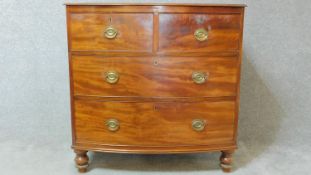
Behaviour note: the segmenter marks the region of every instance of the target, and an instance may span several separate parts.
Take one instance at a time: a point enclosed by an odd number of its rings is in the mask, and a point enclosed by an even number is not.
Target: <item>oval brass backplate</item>
[[[194,33],[195,38],[199,41],[204,41],[208,39],[208,31],[203,28],[198,28],[200,29],[197,29]]]
[[[120,124],[118,120],[116,119],[110,119],[106,121],[106,125],[108,130],[114,132],[118,130],[119,130],[120,126]]]
[[[105,74],[105,79],[107,83],[111,84],[115,84],[117,83],[119,79],[119,75],[118,72],[114,71],[107,71]]]
[[[205,127],[206,123],[207,122],[201,119],[194,119],[192,122],[192,126],[193,130],[198,131],[203,131]]]
[[[197,84],[201,84],[205,83],[208,77],[208,74],[204,72],[196,71],[192,73],[192,78],[193,82],[195,82]]]
[[[109,39],[112,39],[116,37],[118,33],[117,29],[113,28],[115,27],[110,26],[106,28],[104,32],[105,37]]]

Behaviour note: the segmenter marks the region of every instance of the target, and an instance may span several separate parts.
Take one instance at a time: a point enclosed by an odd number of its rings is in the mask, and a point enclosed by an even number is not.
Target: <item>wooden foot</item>
[[[232,155],[234,151],[235,150],[228,150],[224,151],[221,151],[222,155],[221,153],[220,160],[220,166],[224,172],[231,172],[232,168]]]
[[[82,173],[86,172],[87,170],[89,158],[88,159],[87,152],[89,151],[79,150],[74,150],[74,151],[76,154],[75,160],[76,166],[77,167],[79,172]]]

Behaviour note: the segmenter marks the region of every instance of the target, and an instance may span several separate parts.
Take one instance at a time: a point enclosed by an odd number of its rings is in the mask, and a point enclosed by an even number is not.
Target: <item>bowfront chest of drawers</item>
[[[73,148],[76,154],[76,164],[80,172],[86,171],[89,159],[87,155],[88,151],[153,154],[186,153],[221,151],[220,164],[224,171],[231,171],[232,154],[236,148],[237,127],[239,103],[239,91],[240,69],[242,50],[242,41],[244,5],[149,4],[67,4],[67,18],[71,97]]]

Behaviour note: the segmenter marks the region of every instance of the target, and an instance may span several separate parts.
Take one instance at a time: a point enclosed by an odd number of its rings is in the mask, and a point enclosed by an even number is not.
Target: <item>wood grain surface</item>
[[[89,150],[107,152],[154,154],[170,153],[188,153],[214,151],[232,152],[236,148],[237,126],[238,122],[240,69],[241,65],[244,10],[244,5],[190,4],[83,4],[71,4],[66,5],[67,13],[68,45],[70,73],[73,148],[82,155],[77,155],[81,159],[85,158],[85,153]],[[202,84],[195,84],[190,76],[195,70],[208,73],[208,80]],[[120,78],[117,84],[108,84],[105,80],[105,71],[118,71]],[[191,126],[192,120],[198,118],[207,121],[206,128],[201,132],[194,131]],[[119,130],[115,132],[108,131],[105,121],[112,118],[118,119],[121,125]],[[208,30],[208,40],[200,42],[195,39],[194,33],[199,27]],[[104,31],[108,26],[112,26],[119,31],[115,39],[107,39],[104,35]],[[76,164],[86,165],[85,161]],[[86,168],[81,166],[80,170]]]
[[[162,13],[202,13],[225,14],[241,14],[244,8],[245,7],[231,6],[216,6],[218,5],[211,6],[207,5],[185,6],[179,5],[165,6],[158,5],[154,4],[156,5],[123,5],[121,6],[115,5],[70,5],[66,6],[67,11],[70,13],[137,13],[135,14],[144,13],[150,13],[148,12],[155,13],[155,12]]]
[[[87,142],[94,142],[111,145],[155,146],[180,145],[206,145],[232,141],[233,137],[235,103],[231,101],[217,102],[185,103],[180,103],[152,102],[148,103],[134,102],[130,103],[118,102],[111,102],[89,101],[75,100],[76,118],[75,117],[76,136],[78,142],[86,141]],[[204,130],[200,132],[192,130],[191,124],[193,119],[201,119],[206,121],[206,126]],[[113,132],[108,130],[105,122],[109,119],[117,119],[120,123],[120,130]]]
[[[127,13],[129,14],[107,13],[103,14],[89,13],[79,13],[77,14],[71,14],[71,17],[69,25],[71,25],[70,31],[71,39],[71,47],[72,51],[113,51],[118,52],[133,51],[142,52],[146,51],[151,52],[152,50],[153,28],[153,14],[149,13],[141,14]],[[118,32],[116,38],[111,39],[105,38],[104,33],[105,29],[110,26],[113,26]]]
[[[195,7],[197,6],[208,7],[246,7],[246,4],[215,4],[213,3],[209,4],[191,3],[94,3],[84,2],[80,3],[76,2],[67,2],[69,3],[65,3],[65,5],[70,6],[176,6],[180,7],[184,6],[188,7],[187,6]]]
[[[238,50],[240,35],[240,15],[230,14],[164,14],[159,14],[159,52],[210,52],[233,51]],[[196,29],[204,28],[208,33],[208,39],[205,41],[197,41],[194,35]]]
[[[73,56],[73,75],[75,95],[87,95],[110,96],[139,96],[148,97],[152,96],[163,97],[189,97],[204,96],[208,97],[231,96],[236,96],[237,68],[237,58],[233,57],[163,57],[159,58],[139,57],[115,57],[109,58],[105,57],[83,56]],[[192,76],[193,71],[200,71],[208,73],[208,78],[206,82],[202,84],[193,83]],[[120,77],[116,84],[110,84],[105,81],[104,73],[111,70],[118,72]]]

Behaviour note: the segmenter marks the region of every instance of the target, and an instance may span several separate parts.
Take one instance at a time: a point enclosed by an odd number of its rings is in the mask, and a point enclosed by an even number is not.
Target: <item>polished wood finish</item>
[[[223,102],[175,103],[163,102],[103,102],[93,101],[75,100],[76,116],[75,120],[76,134],[76,138],[77,142],[89,142],[110,145],[154,146],[187,145],[204,145],[226,143],[232,143],[233,139],[234,117],[235,105],[233,101]],[[120,130],[113,132],[109,131],[105,123],[108,119],[117,119],[120,123]],[[195,119],[201,119],[206,121],[206,126],[204,130],[199,132],[192,129],[191,122]]]
[[[83,56],[73,56],[73,70],[74,89],[75,95],[117,96],[133,96],[150,97],[154,96],[165,97],[185,97],[202,96],[207,97],[236,96],[237,68],[237,63],[238,59],[235,57],[174,57],[149,58],[141,57],[105,57]],[[208,73],[207,83],[199,84],[194,83],[191,76],[194,71],[202,71]],[[115,84],[110,84],[105,81],[104,74],[111,70],[118,72],[120,77],[119,81]]]
[[[69,3],[65,3],[65,5],[70,6],[176,6],[180,7],[185,6],[193,6],[212,7],[245,7],[248,5],[244,4],[207,4],[189,3],[182,3],[184,4],[176,3],[85,3],[73,3],[67,2]]]
[[[87,151],[94,151],[118,153],[165,154],[178,153],[190,153],[214,151],[222,151],[220,159],[222,169],[226,172],[231,171],[232,155],[237,147],[236,143],[238,119],[240,70],[242,51],[243,23],[245,5],[189,4],[98,4],[82,3],[74,4],[70,3],[66,6],[67,14],[68,47],[69,55],[73,146],[76,153],[76,164],[80,172],[85,172],[88,165]],[[196,84],[191,77],[193,72],[200,72],[208,76],[203,84]],[[207,40],[199,41],[194,37],[194,32],[201,28],[208,32]],[[106,82],[106,73],[111,71],[120,78],[113,84]],[[107,27],[113,27],[118,32],[115,38],[107,38],[104,33]],[[197,118],[205,127],[201,132],[194,129],[193,122]],[[109,131],[107,121],[113,121]],[[119,126],[115,131],[115,123]]]
[[[70,14],[77,13],[151,13],[170,13],[174,14],[179,13],[189,13],[198,14],[202,13],[211,14],[242,14],[244,8],[242,7],[230,6],[195,6],[161,6],[155,5],[151,6],[141,5],[125,5],[121,6],[115,5],[100,6],[94,5],[69,5],[67,6],[67,10]]]
[[[89,142],[76,142],[72,147],[75,149],[86,149],[90,151],[113,153],[125,153],[138,154],[136,153],[143,154],[175,154],[196,153],[204,153],[214,151],[225,150],[232,149],[233,150],[237,148],[237,146],[232,144],[233,143],[225,143],[214,145],[198,145],[178,146],[171,145],[173,146],[140,146],[118,145],[108,145]]]
[[[240,21],[240,16],[235,14],[166,14],[159,14],[159,36],[161,39],[159,43],[159,51],[162,52],[212,52],[233,51],[238,50],[239,41],[240,37],[240,30],[241,26]],[[197,41],[194,36],[195,30],[200,28],[205,28],[208,32],[208,39],[205,41]]]
[[[153,14],[136,14],[130,13],[114,14],[108,13],[104,14],[90,13],[72,13],[70,22],[71,30],[69,31],[71,36],[71,51],[99,51],[130,52],[134,51],[141,52],[151,52],[152,45],[153,27]],[[105,29],[110,26],[113,26],[118,32],[116,38],[110,39],[105,37],[104,33]]]
[[[223,171],[226,172],[231,172],[232,168],[232,155],[234,151],[235,150],[223,150],[225,151],[221,151],[220,161],[220,165]]]
[[[89,151],[75,149],[74,151],[76,154],[75,160],[76,166],[78,169],[78,171],[82,173],[87,171],[88,163],[89,159],[87,153]]]

